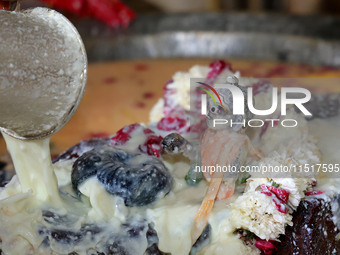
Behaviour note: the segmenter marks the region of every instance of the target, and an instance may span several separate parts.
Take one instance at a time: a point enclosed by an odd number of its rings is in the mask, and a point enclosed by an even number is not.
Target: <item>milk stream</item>
[[[57,179],[53,169],[50,152],[49,143],[49,137],[41,140],[20,140],[3,133],[2,134],[6,142],[7,148],[12,158],[15,169],[21,186],[22,192],[27,192],[31,190],[37,199],[42,202],[48,202],[56,206],[62,204],[58,189]]]

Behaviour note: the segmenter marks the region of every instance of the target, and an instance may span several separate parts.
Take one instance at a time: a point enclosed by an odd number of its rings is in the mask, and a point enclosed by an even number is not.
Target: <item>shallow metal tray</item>
[[[83,38],[90,61],[98,61],[151,58],[199,57],[210,58],[240,58],[287,61],[315,65],[324,65],[336,67],[340,67],[340,18],[330,17],[311,17],[271,15],[211,13],[205,14],[155,15],[139,16],[128,29],[117,30],[109,28],[102,24],[89,20],[82,20],[75,23]]]

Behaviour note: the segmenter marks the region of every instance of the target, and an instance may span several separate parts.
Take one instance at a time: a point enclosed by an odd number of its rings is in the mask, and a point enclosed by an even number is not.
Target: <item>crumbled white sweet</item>
[[[286,190],[290,193],[289,194],[288,205],[294,210],[297,208],[302,198],[303,199],[305,195],[305,191],[312,185],[313,179],[309,178],[252,178],[247,181],[246,193],[247,192],[253,192],[259,189],[259,187],[263,184],[269,185],[273,182],[281,186],[279,187]]]
[[[235,202],[232,205],[232,223],[236,229],[246,229],[250,231],[262,239],[270,240],[269,239],[274,240],[278,238],[278,235],[284,233],[286,225],[291,225],[292,216],[289,214],[282,213],[278,211],[274,203],[271,198],[264,194],[259,191],[254,191],[252,192],[247,192],[237,198]]]
[[[164,100],[163,98],[162,98],[157,101],[157,102],[153,107],[150,112],[150,122],[152,123],[156,123],[161,120],[163,116]]]
[[[182,106],[184,109],[189,110],[190,108],[190,79],[193,78],[205,78],[209,72],[210,68],[207,66],[197,66],[199,65],[191,67],[188,72],[176,72],[173,76],[172,78],[173,82],[171,82],[168,86],[169,89],[174,89],[175,93],[174,94],[170,96],[172,102],[176,105]]]
[[[169,95],[169,99],[174,105],[179,106],[186,110],[190,110],[190,78],[198,78],[205,79],[211,69],[207,66],[201,66],[197,65],[190,68],[188,72],[176,72],[172,78],[172,82],[168,85],[168,89],[173,89],[175,93]],[[163,110],[164,100],[160,99],[154,106],[150,113],[150,122],[156,122],[160,120],[163,116]],[[234,75],[240,78],[240,73],[236,72],[234,73],[227,68],[221,72],[219,76],[219,80],[224,81],[229,75]],[[241,84],[248,84],[253,79],[243,79]]]

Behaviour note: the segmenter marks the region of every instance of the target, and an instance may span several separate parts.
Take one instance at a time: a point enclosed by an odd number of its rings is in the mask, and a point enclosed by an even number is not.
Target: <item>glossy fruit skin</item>
[[[78,186],[94,175],[100,183],[105,186],[106,192],[123,198],[126,206],[144,206],[153,202],[159,197],[161,193],[165,195],[169,193],[171,189],[173,181],[172,177],[165,165],[156,157],[147,155],[137,152],[130,152],[117,147],[105,146],[98,150],[93,150],[85,153],[74,162],[71,178],[73,189],[79,194]]]
[[[86,152],[75,161],[72,168],[71,178],[72,186],[75,192],[79,195],[81,194],[79,190],[78,189],[79,186],[89,178],[96,175],[98,171],[98,166],[102,159],[99,155],[98,157],[96,150],[93,150]]]

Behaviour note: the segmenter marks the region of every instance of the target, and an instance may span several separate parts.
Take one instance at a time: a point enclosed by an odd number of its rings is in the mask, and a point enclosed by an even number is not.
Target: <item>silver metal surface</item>
[[[270,60],[283,60],[289,62],[294,62],[315,65],[340,66],[340,45],[338,42],[326,41],[319,39],[314,39],[298,36],[286,36],[252,33],[194,32],[165,32],[155,35],[139,35],[128,37],[118,38],[113,41],[103,39],[100,42],[100,48],[97,40],[90,40],[86,41],[87,47],[92,49],[87,53],[92,60],[97,61],[116,59],[162,58],[175,58],[179,57],[190,58],[194,57],[213,58],[240,58]]]
[[[44,137],[56,132],[67,123],[77,108],[83,95],[87,77],[87,61],[85,49],[81,39],[75,27],[62,15],[54,11],[44,8],[38,8],[22,12],[14,12],[0,11],[0,130],[14,137],[21,139],[36,139]]]
[[[269,60],[276,60],[316,65],[324,65],[336,67],[340,67],[340,19],[332,17],[307,17],[272,15],[260,15],[229,13],[212,13],[208,14],[154,15],[141,16],[127,29],[118,31],[91,20],[76,22],[76,26],[83,38],[90,61],[102,61],[122,59],[196,57],[213,58],[239,58]]]

